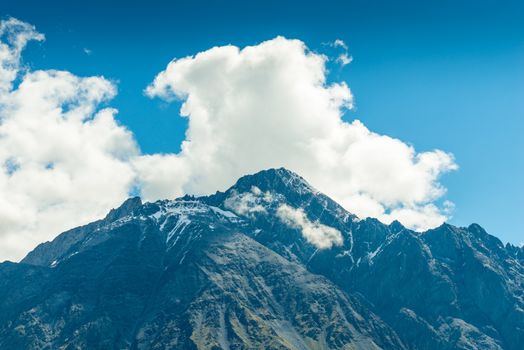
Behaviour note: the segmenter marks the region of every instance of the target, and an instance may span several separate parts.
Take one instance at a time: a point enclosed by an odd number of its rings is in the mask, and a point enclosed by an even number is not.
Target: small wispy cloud
[[[265,213],[267,212],[263,204],[271,203],[273,199],[272,195],[268,192],[262,192],[257,186],[253,186],[249,192],[242,193],[238,193],[235,191],[226,199],[224,204],[226,208],[230,209],[237,214],[247,216],[251,216],[255,213]]]
[[[300,230],[304,238],[319,249],[328,249],[335,245],[342,245],[343,241],[342,235],[339,230],[322,224],[318,222],[313,222],[309,220],[304,210],[300,208],[296,209],[283,203],[277,210],[277,215],[282,222],[289,226]]]
[[[332,46],[336,47],[340,47],[344,49],[344,50],[348,50],[348,47],[344,41],[340,39],[336,39],[332,44],[333,44]]]
[[[87,55],[91,55],[92,54],[92,50],[88,48],[83,48],[83,52]]]
[[[343,52],[338,55],[335,60],[335,62],[339,64],[343,67],[347,65],[353,61],[353,57],[349,54],[348,50],[348,46],[344,41],[340,39],[337,39],[332,42],[324,43],[324,45],[326,45],[336,49],[341,49]]]
[[[343,53],[337,57],[336,62],[340,64],[342,66],[344,66],[352,62],[353,58],[353,57],[348,55],[347,53]]]

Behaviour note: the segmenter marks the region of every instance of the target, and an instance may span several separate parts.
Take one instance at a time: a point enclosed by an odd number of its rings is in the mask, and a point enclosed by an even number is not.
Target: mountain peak
[[[272,168],[260,171],[254,174],[242,176],[232,188],[240,192],[249,191],[252,187],[256,187],[263,191],[274,191],[284,193],[291,191],[301,194],[308,193],[314,193],[318,192],[303,178],[294,172],[282,167],[280,168]]]
[[[397,233],[405,229],[405,228],[398,220],[394,220],[388,225],[390,229],[392,232]]]
[[[109,213],[106,216],[104,220],[110,222],[114,221],[131,214],[133,211],[142,206],[142,201],[140,197],[131,197],[126,200],[117,208],[111,209]]]

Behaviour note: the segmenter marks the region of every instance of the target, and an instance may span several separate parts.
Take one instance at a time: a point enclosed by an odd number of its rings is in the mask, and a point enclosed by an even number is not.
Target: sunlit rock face
[[[63,233],[51,242],[43,243],[18,264],[6,263],[0,265],[0,348],[13,349],[70,348],[197,349],[520,349],[524,341],[524,273],[522,249],[504,244],[475,224],[463,229],[447,225],[422,233],[407,230],[398,221],[386,226],[376,219],[361,220],[312,187],[298,175],[284,169],[271,169],[243,177],[229,190],[205,197],[190,197],[146,203],[132,197],[101,220]]]

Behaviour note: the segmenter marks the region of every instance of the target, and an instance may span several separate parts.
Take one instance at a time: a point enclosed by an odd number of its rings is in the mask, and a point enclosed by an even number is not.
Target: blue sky
[[[524,5],[516,1],[442,1],[424,4],[418,1],[345,1],[336,2],[282,1],[246,2],[210,1],[206,2],[148,1],[47,1],[44,7],[41,1],[15,0],[0,3],[0,16],[12,16],[35,25],[46,37],[45,43],[30,44],[24,57],[24,62],[36,69],[62,68],[81,76],[101,74],[118,82],[118,96],[110,103],[119,110],[118,119],[132,130],[144,153],[177,152],[186,128],[186,119],[177,118],[179,105],[144,97],[143,90],[171,59],[194,54],[214,46],[233,44],[237,46],[254,45],[279,35],[304,41],[311,50],[330,53],[325,44],[339,38],[347,43],[354,62],[344,67],[331,65],[329,79],[347,82],[355,98],[355,110],[346,113],[346,120],[360,119],[373,131],[395,137],[412,144],[421,152],[438,148],[454,154],[459,170],[444,175],[441,181],[448,190],[444,199],[451,199],[456,206],[451,223],[464,226],[476,221],[504,241],[519,243],[524,241],[524,234],[517,222],[524,209],[524,159],[522,155],[524,123]]]

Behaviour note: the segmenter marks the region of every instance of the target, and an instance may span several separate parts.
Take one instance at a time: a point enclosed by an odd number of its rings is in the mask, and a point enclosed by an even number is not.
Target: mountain
[[[414,232],[395,222],[387,226],[375,219],[361,220],[312,187],[300,176],[285,169],[271,169],[243,177],[227,191],[204,197],[186,197],[143,204],[139,198],[131,198],[101,220],[63,233],[52,241],[41,244],[20,262],[0,264],[0,348],[15,349],[337,349],[521,349],[524,342],[524,256],[522,248],[504,244],[475,224],[463,229],[446,224],[423,233]]]

